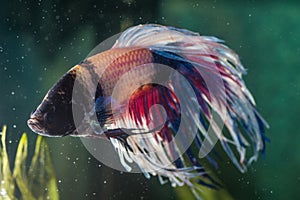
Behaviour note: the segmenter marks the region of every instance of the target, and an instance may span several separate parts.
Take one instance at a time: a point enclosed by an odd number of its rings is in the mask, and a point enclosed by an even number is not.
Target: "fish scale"
[[[152,54],[149,49],[141,48],[123,48],[121,49],[112,49],[102,53],[98,54],[87,59],[88,62],[93,63],[93,65],[97,66],[95,70],[99,77],[99,82],[102,88],[104,96],[110,96],[115,87],[116,83],[120,80],[120,77],[131,70],[135,69],[139,66],[141,70],[136,70],[136,72],[140,73],[135,76],[135,82],[139,82],[139,78],[150,83],[154,74],[151,70],[146,67],[141,67],[143,64],[152,63]],[[127,94],[128,92],[124,86],[122,92],[117,94],[123,95],[121,93]],[[133,81],[128,81],[123,84],[129,84]],[[92,65],[87,67],[93,67]],[[101,64],[98,62],[101,61]],[[140,74],[141,76],[137,76]]]

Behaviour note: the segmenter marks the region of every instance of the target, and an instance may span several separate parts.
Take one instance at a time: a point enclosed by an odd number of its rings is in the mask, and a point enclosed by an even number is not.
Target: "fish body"
[[[237,54],[223,44],[221,40],[213,37],[202,36],[191,31],[158,25],[149,24],[131,27],[123,33],[112,48],[108,50],[89,57],[68,71],[49,91],[42,102],[28,120],[28,125],[33,131],[43,135],[52,136],[63,136],[67,135],[87,137],[107,137],[118,151],[122,165],[130,172],[130,168],[126,162],[134,161],[146,176],[155,175],[168,178],[173,186],[186,184],[193,188],[192,178],[200,178],[199,183],[213,187],[217,184],[205,171],[198,158],[192,151],[190,145],[195,145],[200,149],[207,144],[212,144],[215,137],[219,140],[225,152],[240,171],[244,172],[248,164],[257,159],[258,153],[264,151],[266,138],[263,130],[268,126],[257,111],[253,97],[246,87],[242,77],[245,72]],[[217,113],[224,126],[220,126],[213,113]],[[206,158],[215,166],[217,162],[207,154]],[[96,114],[96,126],[91,127],[93,123],[90,117]],[[252,155],[248,157],[246,152],[250,150],[254,151]],[[161,111],[156,105],[161,105],[165,110]],[[155,116],[151,111],[151,107],[157,112]],[[224,131],[230,133],[226,137]],[[184,153],[180,150],[184,146]]]

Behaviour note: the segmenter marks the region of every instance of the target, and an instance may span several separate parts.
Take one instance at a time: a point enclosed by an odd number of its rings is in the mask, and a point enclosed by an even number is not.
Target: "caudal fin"
[[[189,179],[200,175],[206,177],[202,167],[197,160],[199,160],[198,156],[205,157],[216,167],[217,162],[207,155],[217,141],[221,144],[224,150],[235,165],[242,172],[246,171],[248,163],[257,160],[259,152],[264,151],[266,138],[264,128],[268,126],[256,109],[255,102],[241,77],[246,72],[237,54],[222,43],[224,42],[215,37],[201,36],[197,33],[188,30],[151,24],[134,26],[125,31],[112,48],[134,47],[149,48],[153,54],[153,62],[169,67],[177,73],[170,73],[168,84],[173,91],[171,92],[157,86],[142,94],[130,103],[130,117],[136,124],[147,120],[149,106],[154,103],[158,103],[167,106],[170,115],[168,123],[159,133],[159,141],[153,133],[152,143],[145,142],[142,135],[131,138],[128,143],[146,153],[145,157],[136,157],[130,152],[125,156],[133,160],[148,174],[147,170],[160,168],[154,163],[161,163],[162,167],[165,160],[167,164],[173,156],[170,152],[180,154],[180,147],[170,141],[175,140],[176,133],[180,128],[180,123],[186,123],[182,130],[186,133],[181,138],[183,144],[189,132],[193,131],[192,127],[196,127],[197,131],[194,136],[194,143],[201,151],[197,157],[192,152],[189,146],[184,153],[185,157],[179,155],[177,160],[173,162],[173,166],[168,169],[156,171],[159,175],[166,176],[176,185],[180,185],[180,182],[191,184]],[[147,153],[156,149],[165,149],[161,152],[153,155]],[[184,113],[187,119],[181,119]],[[214,184],[213,180],[209,181]]]

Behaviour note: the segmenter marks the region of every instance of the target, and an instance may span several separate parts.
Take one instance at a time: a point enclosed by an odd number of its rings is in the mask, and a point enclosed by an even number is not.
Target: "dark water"
[[[271,1],[225,2],[214,1],[207,3],[189,0],[155,0],[135,1],[131,0],[115,1],[26,1],[0,1],[0,94],[1,98],[0,109],[0,124],[7,124],[12,142],[8,150],[10,154],[14,154],[16,141],[24,130],[30,134],[29,141],[34,141],[35,135],[26,127],[26,121],[30,113],[42,99],[45,93],[60,76],[86,56],[90,50],[104,39],[123,30],[129,26],[144,23],[158,23],[190,29],[204,35],[213,35],[225,40],[228,45],[238,52],[244,65],[249,70],[245,80],[257,102],[259,110],[272,127],[266,132],[272,142],[267,145],[266,156],[253,165],[246,174],[240,174],[233,166],[225,167],[220,176],[231,194],[237,199],[297,199],[300,180],[299,116],[300,110],[300,61],[300,25],[300,4],[292,1],[283,3]],[[147,181],[143,175],[123,174],[106,167],[93,158],[85,149],[78,139],[70,138],[56,139],[52,138],[48,140],[58,178],[61,198],[96,199],[177,199],[169,184],[161,187],[155,177]]]

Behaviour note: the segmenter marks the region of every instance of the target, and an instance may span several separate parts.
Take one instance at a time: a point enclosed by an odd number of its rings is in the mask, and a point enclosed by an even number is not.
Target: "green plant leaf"
[[[53,167],[48,146],[43,137],[42,136],[38,136],[36,143],[35,151],[34,156],[32,159],[28,174],[29,185],[30,185],[33,192],[37,198],[42,200],[45,199],[49,199],[51,196],[51,199],[55,200],[59,199],[58,191],[55,173]],[[38,185],[40,187],[35,187]]]
[[[13,175],[16,181],[18,187],[22,195],[22,197],[26,197],[27,200],[35,199],[31,191],[30,190],[29,184],[26,172],[26,161],[28,150],[28,146],[27,135],[24,133],[22,136],[20,141],[18,147],[16,155],[14,168]]]
[[[42,136],[38,136],[36,142],[35,151],[28,170],[27,169],[27,164],[26,162],[28,154],[28,141],[27,136],[24,132],[18,145],[17,151],[14,164],[14,169],[12,174],[9,164],[9,158],[7,153],[5,139],[6,141],[6,126],[4,126],[1,133],[0,158],[0,200],[14,200],[20,198],[15,196],[15,188],[17,188],[20,192],[22,199],[27,200],[42,200],[46,199],[57,200],[60,198],[59,197],[56,178],[50,155],[49,148],[45,140]]]
[[[0,199],[15,199],[14,196],[15,187],[12,175],[9,164],[8,154],[7,153],[5,139],[6,141],[6,131],[7,127],[5,126],[3,126],[1,134],[3,136],[1,136],[0,155]]]
[[[178,187],[176,188],[176,192],[178,200],[183,200],[196,199],[195,196],[198,196],[198,199],[207,200],[221,200],[219,199],[226,200],[233,200],[233,198],[225,188],[213,189],[194,183],[195,188],[194,191],[195,194],[194,195],[192,191],[191,193],[191,188],[187,186]]]

